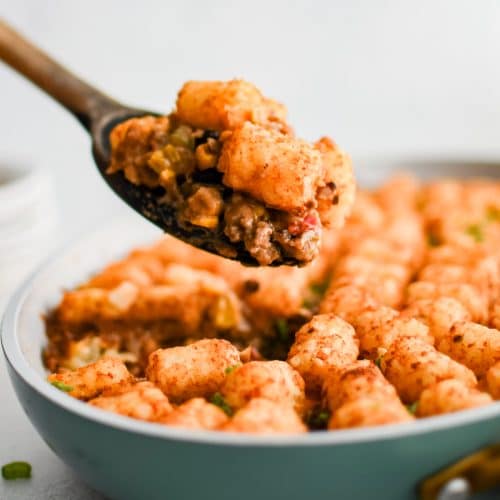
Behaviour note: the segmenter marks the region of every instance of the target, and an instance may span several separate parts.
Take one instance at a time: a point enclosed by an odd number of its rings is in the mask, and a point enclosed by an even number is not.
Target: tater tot
[[[172,401],[178,402],[197,397],[206,397],[217,391],[224,380],[226,370],[240,363],[239,351],[228,341],[221,339],[204,339],[188,345],[157,350],[150,354],[146,374],[147,378],[157,385]]]
[[[497,362],[489,368],[486,374],[486,385],[488,391],[495,400],[500,400],[500,362]]]
[[[279,403],[283,406],[287,405],[294,408],[299,414],[303,414],[305,402],[305,385],[301,375],[285,362],[275,360],[271,361],[252,361],[236,368],[227,375],[220,389],[222,395],[229,406],[234,409],[238,409],[242,407],[253,398],[263,398]]]
[[[389,322],[381,325],[375,328],[370,332],[360,337],[360,346],[362,352],[367,353],[368,357],[373,358],[378,354],[379,349],[388,349],[397,338],[405,336],[408,337],[416,337],[429,344],[434,344],[434,338],[430,335],[429,328],[423,323],[413,318],[405,318],[397,317]]]
[[[366,398],[387,401],[392,399],[399,400],[396,390],[384,377],[380,371],[373,362],[366,360],[359,360],[338,369],[330,370],[323,385],[323,397],[324,403],[333,413],[344,404],[360,399]]]
[[[332,313],[352,324],[359,315],[368,310],[372,310],[376,308],[378,304],[375,298],[362,288],[351,285],[347,285],[339,287],[333,285],[328,288],[319,306],[319,314]]]
[[[309,391],[313,392],[319,392],[328,368],[333,367],[340,367],[355,361],[359,355],[358,342],[355,336],[354,328],[342,319],[332,314],[315,315],[313,319],[300,328],[295,335],[295,340],[288,354],[288,363],[301,374]]]
[[[435,339],[439,339],[446,335],[455,323],[457,323],[471,320],[471,315],[463,305],[458,301],[450,297],[441,297],[435,300],[427,299],[417,300],[401,311],[401,317],[415,318],[424,323],[428,326],[432,335]]]
[[[382,358],[381,363],[382,372],[395,387],[404,403],[412,403],[418,400],[423,390],[443,380],[452,378],[463,381],[467,386],[474,387],[477,383],[476,377],[471,370],[438,351],[431,345],[418,338],[401,336],[396,339]]]
[[[255,398],[248,402],[247,404],[237,411],[233,418],[221,429],[228,432],[234,432],[258,434],[292,434],[303,433],[308,430],[294,409],[287,405],[282,405],[277,402],[262,398]]]
[[[470,368],[479,377],[485,374],[491,366],[500,360],[500,331],[476,323],[468,322],[462,322],[454,325],[446,335],[442,337],[437,345],[438,349],[452,358]]]
[[[352,285],[365,290],[370,294],[376,296],[377,301],[382,305],[390,307],[399,307],[404,297],[404,287],[401,281],[397,278],[386,273],[382,268],[380,272],[376,271],[368,273],[357,273],[346,275],[333,276],[332,286],[340,286]]]
[[[413,420],[414,418],[398,400],[392,400],[386,401],[365,397],[347,403],[338,409],[331,417],[328,423],[328,429],[332,430],[345,428],[364,427],[401,423]]]
[[[423,391],[420,397],[417,408],[417,416],[422,417],[442,414],[485,405],[491,403],[492,399],[490,395],[467,385],[463,381],[454,379],[447,379],[427,388]]]
[[[228,422],[229,418],[221,409],[201,398],[192,398],[176,408],[160,421],[166,425],[190,429],[211,430],[219,428]]]
[[[407,297],[406,302],[410,304],[420,299],[429,299],[433,300],[442,297],[448,297],[453,298],[460,302],[469,312],[473,321],[483,323],[487,321],[488,317],[488,303],[478,290],[470,284],[460,283],[437,283],[417,281],[410,284],[407,289]]]
[[[176,114],[181,121],[198,128],[221,131],[238,127],[247,121],[263,125],[270,124],[282,124],[285,130],[286,109],[282,104],[264,97],[258,89],[252,84],[243,80],[234,79],[226,82],[220,81],[190,81],[185,83],[178,94]]]
[[[332,200],[327,197],[318,196],[318,210],[321,219],[326,227],[339,228],[343,226],[345,219],[351,212],[355,197],[356,191],[356,184],[350,157],[345,153],[328,137],[324,137],[315,143],[315,147],[321,152],[324,169],[324,181],[327,188],[334,191],[334,196],[338,196],[336,203],[332,203]]]
[[[492,304],[490,311],[490,326],[497,329],[500,329],[500,300],[498,300]]]
[[[163,418],[171,412],[172,408],[167,398],[160,389],[156,387],[151,382],[143,381],[129,386],[122,387],[118,390],[111,390],[109,395],[106,393],[96,398],[89,401],[89,404],[99,408],[130,417],[147,421],[157,421]]]
[[[126,366],[122,360],[112,357],[104,357],[95,362],[72,371],[67,371],[59,373],[55,373],[48,376],[48,381],[57,387],[74,397],[80,399],[89,399],[96,396],[106,389],[119,385],[128,385],[133,379]]]
[[[218,168],[224,174],[223,183],[233,189],[247,194],[273,208],[285,211],[302,210],[309,204],[314,204],[317,189],[321,181],[323,171],[321,154],[310,144],[305,141],[287,136],[246,122],[243,126],[233,131],[230,137],[224,141]]]

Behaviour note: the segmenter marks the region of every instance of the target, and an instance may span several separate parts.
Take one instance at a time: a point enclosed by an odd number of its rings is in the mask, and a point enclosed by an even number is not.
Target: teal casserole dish
[[[125,500],[160,499],[191,500],[201,498],[224,500],[285,499],[289,500],[320,499],[452,499],[452,491],[461,491],[465,496],[467,488],[486,490],[478,498],[500,498],[500,490],[494,488],[495,479],[500,480],[500,462],[497,448],[480,451],[500,442],[500,402],[481,408],[403,424],[361,429],[311,433],[306,435],[270,437],[235,435],[204,431],[188,431],[137,421],[99,410],[67,396],[46,382],[46,375],[40,355],[45,342],[44,327],[40,314],[56,303],[62,289],[73,286],[105,263],[119,257],[132,247],[158,237],[158,230],[133,217],[113,223],[55,256],[32,275],[13,297],[6,311],[2,325],[2,344],[14,388],[25,412],[50,448],[90,485],[112,499]],[[399,162],[400,167],[415,171],[425,177],[431,175],[498,175],[495,165]],[[373,178],[365,178],[365,184],[379,179],[393,169],[388,161],[359,172],[373,172]],[[467,463],[460,463],[450,470],[449,466],[478,451]],[[449,481],[458,477],[468,478],[469,482],[459,480]]]

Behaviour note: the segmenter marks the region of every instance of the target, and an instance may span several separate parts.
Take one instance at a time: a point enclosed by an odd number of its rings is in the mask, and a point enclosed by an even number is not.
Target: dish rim
[[[90,231],[61,247],[40,263],[28,276],[17,289],[6,306],[0,326],[0,337],[3,353],[7,362],[14,371],[29,387],[51,403],[63,410],[90,421],[122,431],[145,436],[196,444],[227,446],[266,447],[293,447],[330,446],[389,440],[419,435],[458,427],[500,417],[500,401],[481,407],[438,416],[428,417],[405,423],[330,431],[320,431],[289,435],[258,435],[202,430],[193,430],[171,427],[155,423],[142,421],[99,409],[69,396],[45,381],[30,363],[23,353],[19,342],[18,319],[34,282],[47,268],[61,259],[75,247],[110,225],[108,222],[98,226],[98,231]]]

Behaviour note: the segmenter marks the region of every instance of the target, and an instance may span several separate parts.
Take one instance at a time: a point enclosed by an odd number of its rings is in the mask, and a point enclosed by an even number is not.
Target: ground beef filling
[[[228,201],[224,215],[225,226],[224,231],[232,243],[243,242],[250,254],[261,264],[268,264],[280,258],[281,252],[298,260],[310,260],[317,254],[320,235],[319,217],[315,209],[305,214],[295,216],[271,209],[267,209],[261,204],[239,193],[234,193]]]
[[[312,209],[302,213],[292,214],[268,208],[258,201],[246,195],[236,192],[222,184],[222,175],[217,169],[221,146],[218,132],[195,129],[177,122],[175,116],[171,116],[161,127],[153,131],[148,141],[149,152],[139,148],[139,138],[126,137],[129,148],[121,148],[116,153],[109,169],[110,174],[122,169],[128,181],[150,187],[161,187],[165,190],[164,201],[177,209],[179,223],[186,229],[201,227],[225,234],[232,244],[242,244],[260,265],[268,265],[284,258],[291,258],[300,261],[310,261],[318,252],[321,227],[317,211]],[[333,196],[334,186],[325,193],[318,193],[324,196]]]

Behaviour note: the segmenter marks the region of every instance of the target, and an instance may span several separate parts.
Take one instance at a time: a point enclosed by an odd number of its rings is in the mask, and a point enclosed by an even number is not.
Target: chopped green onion
[[[418,408],[418,406],[419,402],[417,401],[411,404],[406,405],[407,409],[410,414],[415,415]]]
[[[276,320],[275,325],[279,338],[283,341],[287,341],[289,338],[289,326],[287,320],[282,318],[280,318]]]
[[[465,232],[470,236],[477,242],[481,242],[484,241],[484,235],[482,227],[478,224],[472,224],[466,228]]]
[[[312,293],[316,295],[323,296],[327,289],[329,285],[329,280],[326,280],[320,283],[315,283],[310,286],[310,289]]]
[[[225,369],[225,374],[227,375],[231,373],[237,368],[241,365],[238,364],[230,366]]]
[[[2,467],[2,477],[7,480],[26,479],[31,477],[31,472],[32,468],[30,464],[26,462],[20,461],[12,462],[7,464]]]
[[[216,406],[217,406],[223,410],[228,416],[232,416],[233,414],[233,410],[227,403],[223,397],[219,392],[215,392],[210,399],[210,402]]]
[[[381,363],[383,356],[379,356],[375,361],[376,362],[374,362],[377,367],[381,370]]]
[[[437,235],[431,232],[427,234],[427,240],[428,246],[432,247],[436,247],[440,245],[440,241]]]
[[[74,388],[60,381],[54,380],[55,381],[51,381],[51,384],[58,389],[64,392],[69,392],[73,391]]]
[[[317,430],[326,429],[328,421],[331,415],[329,411],[325,409],[318,407],[314,407],[308,414],[306,418],[306,422],[311,429]]]

